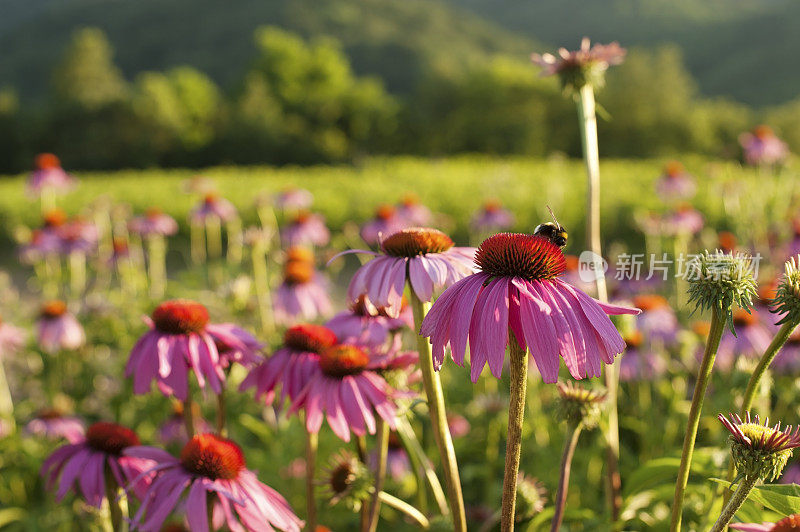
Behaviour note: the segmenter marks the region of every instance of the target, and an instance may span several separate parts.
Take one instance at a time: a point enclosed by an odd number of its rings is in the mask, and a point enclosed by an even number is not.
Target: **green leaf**
[[[776,484],[772,485],[765,485],[754,488],[749,495],[748,499],[774,511],[784,516],[800,513],[800,486],[793,484]],[[712,478],[711,480],[729,488],[730,483],[720,479]]]
[[[3,509],[0,509],[0,528],[1,528],[13,522],[21,521],[25,518],[26,514],[25,510],[21,508],[7,508]]]

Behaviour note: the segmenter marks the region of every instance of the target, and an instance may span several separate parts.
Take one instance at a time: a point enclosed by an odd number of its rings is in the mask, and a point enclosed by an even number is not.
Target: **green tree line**
[[[180,166],[196,167],[217,164],[309,164],[351,161],[366,153],[409,153],[433,156],[464,152],[544,156],[556,152],[577,156],[581,147],[570,101],[561,95],[555,79],[539,78],[536,68],[522,58],[498,55],[456,70],[431,70],[409,93],[389,94],[380,79],[355,75],[340,43],[330,38],[305,39],[283,29],[264,27],[254,33],[257,56],[234,90],[224,91],[205,73],[186,65],[161,72],[140,72],[133,81],[126,79],[113,61],[113,50],[102,31],[90,27],[77,31],[54,72],[46,102],[21,105],[12,87],[0,88],[0,173],[25,171],[36,152],[49,151],[59,155],[67,168],[108,169],[127,167]],[[691,152],[719,156],[737,156],[737,134],[760,121],[768,120],[796,151],[800,146],[800,132],[793,125],[800,121],[800,99],[774,109],[756,110],[729,100],[701,98],[676,48],[664,47],[654,51],[632,49],[624,65],[612,70],[599,98],[603,113],[600,126],[605,156],[642,157]]]

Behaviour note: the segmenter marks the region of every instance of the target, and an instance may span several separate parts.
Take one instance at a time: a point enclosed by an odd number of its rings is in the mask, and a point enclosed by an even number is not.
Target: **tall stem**
[[[241,241],[242,225],[241,221],[238,217],[226,223],[227,243],[227,259],[229,264],[234,265],[240,264],[242,259],[242,243]]]
[[[427,456],[414,431],[407,419],[400,417],[397,422],[397,432],[408,452],[410,457],[416,456],[417,460],[424,473],[424,478],[427,482],[433,494],[441,514],[447,516],[450,512],[444,492],[437,476],[433,465]],[[420,491],[425,492],[425,484],[420,484]],[[425,510],[423,505],[420,509]]]
[[[15,428],[14,407],[10,388],[4,368],[2,358],[0,358],[0,421],[5,420],[8,424],[9,432],[13,432]]]
[[[84,291],[86,284],[86,257],[80,252],[76,251],[69,254],[70,286],[72,297],[79,298]]]
[[[426,529],[431,525],[423,513],[416,508],[402,500],[383,491],[378,494],[380,501],[393,508],[403,513],[410,518],[423,529]]]
[[[434,436],[442,463],[450,508],[455,532],[466,532],[465,510],[457,462],[447,421],[442,388],[439,376],[434,370],[431,345],[428,339],[419,335],[420,327],[430,305],[429,303],[423,303],[413,290],[409,290],[415,326],[419,356],[419,362],[423,377],[423,384],[426,395]]]
[[[561,526],[565,509],[571,470],[571,465],[573,457],[581,431],[581,424],[572,422],[567,426],[566,438],[562,455],[561,467],[559,483],[555,501],[555,511],[551,526],[551,532],[557,532]]]
[[[166,284],[166,239],[161,235],[152,235],[147,237],[146,242],[148,253],[147,262],[150,284],[150,294],[153,299],[159,299],[163,296]]]
[[[307,506],[306,530],[313,532],[316,530],[317,520],[317,513],[315,489],[315,476],[316,460],[318,445],[318,433],[307,431],[306,436],[306,499]]]
[[[191,256],[195,265],[199,265],[206,261],[206,256],[204,229],[202,223],[192,222],[190,224]]]
[[[226,392],[224,386],[217,395],[217,399],[216,426],[217,432],[220,436],[227,437],[226,420]]]
[[[193,402],[191,394],[191,389],[187,393],[187,398],[183,402],[183,417],[188,440],[191,440],[195,434],[195,424],[193,408]]]
[[[116,480],[109,467],[106,464],[104,473],[105,477],[105,493],[109,508],[110,523],[112,532],[122,532],[125,520],[124,513],[118,497],[118,486]]]
[[[740,482],[735,492],[723,509],[720,516],[712,528],[710,532],[720,532],[724,530],[733,518],[735,514],[741,507],[758,480],[758,476],[746,476]]]
[[[267,336],[273,331],[273,324],[271,310],[269,278],[267,264],[267,248],[261,244],[256,244],[250,249],[255,291],[259,309],[259,314],[262,332]]]
[[[501,531],[506,532],[514,531],[515,515],[516,490],[521,450],[521,440],[527,385],[527,373],[528,369],[527,350],[521,347],[509,328],[510,363],[510,400],[508,418],[505,464],[501,511]]]
[[[379,517],[381,500],[380,495],[385,481],[388,450],[389,430],[388,424],[379,416],[376,416],[377,431],[376,448],[377,453],[376,468],[374,475],[374,491],[371,498],[368,514],[368,520],[363,532],[376,532]]]
[[[686,489],[690,472],[690,468],[702,409],[702,405],[725,324],[725,317],[720,315],[720,311],[714,308],[712,315],[710,330],[696,384],[694,389],[687,427],[682,450],[681,461],[676,486],[672,510],[671,527],[671,532],[677,532],[681,530],[682,511]]]
[[[592,84],[586,84],[580,88],[577,100],[577,107],[584,160],[588,180],[587,195],[587,212],[586,245],[593,254],[593,269],[595,276],[598,300],[605,302],[608,300],[606,283],[602,264],[601,225],[600,210],[600,173],[595,98]],[[604,382],[607,390],[608,422],[606,437],[607,443],[606,485],[612,521],[617,521],[622,502],[621,493],[621,481],[618,468],[619,454],[619,426],[617,401],[618,375],[618,366],[614,364],[606,367]]]

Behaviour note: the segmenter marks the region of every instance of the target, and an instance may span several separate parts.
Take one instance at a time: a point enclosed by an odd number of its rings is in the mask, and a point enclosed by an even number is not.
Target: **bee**
[[[565,228],[559,224],[551,208],[548,206],[547,208],[553,218],[553,222],[546,222],[541,224],[536,227],[533,234],[547,238],[551,242],[560,248],[564,248],[567,242],[568,234]]]

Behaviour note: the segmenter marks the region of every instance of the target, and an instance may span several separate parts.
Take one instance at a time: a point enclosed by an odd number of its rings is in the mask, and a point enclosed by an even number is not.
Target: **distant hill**
[[[524,55],[537,45],[532,39],[520,37],[467,11],[435,0],[50,0],[0,0],[0,85],[11,84],[25,97],[37,97],[46,90],[52,68],[59,58],[74,29],[84,26],[97,26],[106,32],[115,49],[115,59],[129,79],[142,70],[162,69],[179,64],[189,64],[206,72],[225,88],[232,88],[240,79],[254,56],[253,31],[261,25],[276,25],[309,36],[333,36],[343,43],[357,73],[379,75],[391,90],[401,93],[408,92],[428,69],[446,72],[498,52]]]
[[[754,105],[778,104],[797,97],[800,92],[800,61],[797,56],[800,45],[800,2],[793,0],[484,0],[451,0],[454,6],[466,8],[522,35],[533,36],[557,46],[575,47],[584,34],[601,41],[619,40],[625,46],[637,45],[650,46],[666,42],[676,42],[682,50],[686,64],[705,94],[730,96],[740,101]]]

